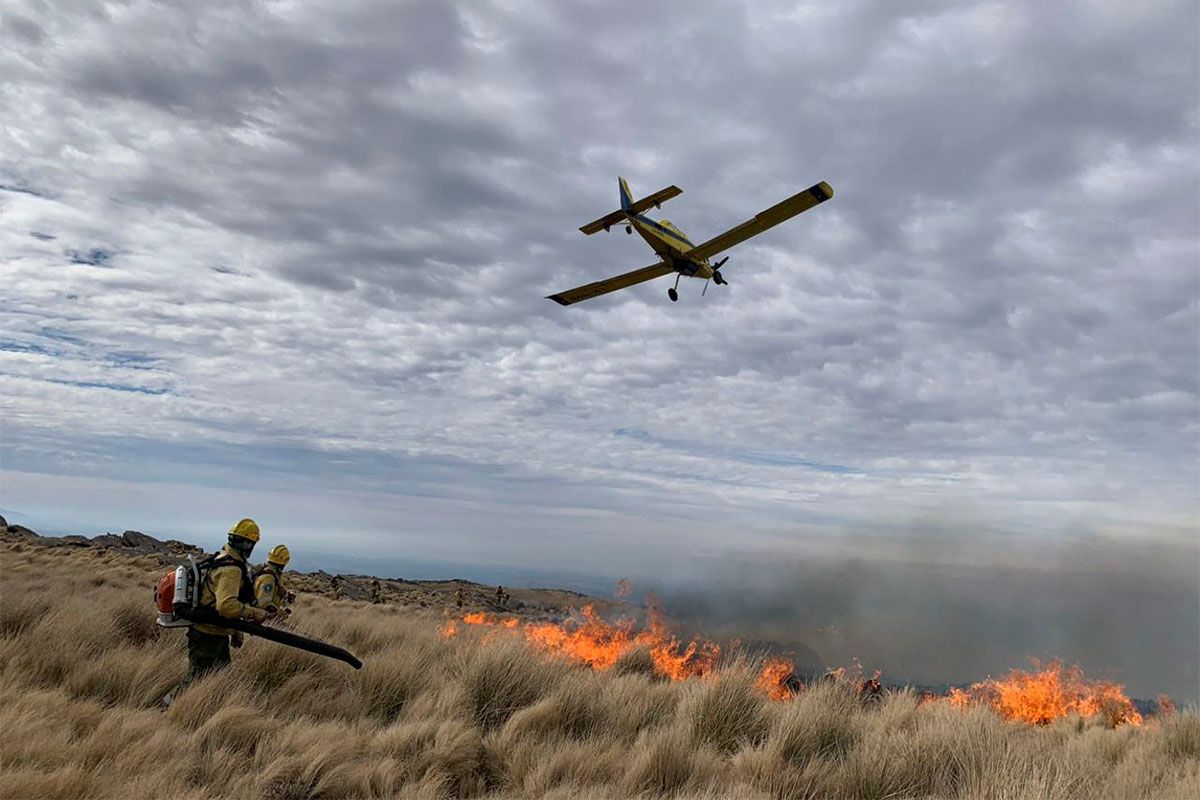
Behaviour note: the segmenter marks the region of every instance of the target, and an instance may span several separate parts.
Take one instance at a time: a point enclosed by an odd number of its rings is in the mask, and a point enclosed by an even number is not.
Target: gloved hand
[[[239,631],[233,631],[230,636],[230,646],[235,649],[238,649],[242,647],[244,642],[244,635]]]

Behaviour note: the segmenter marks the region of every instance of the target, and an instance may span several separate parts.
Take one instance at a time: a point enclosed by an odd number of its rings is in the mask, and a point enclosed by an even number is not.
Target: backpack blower
[[[156,585],[154,596],[158,614],[156,623],[163,628],[187,627],[197,624],[206,624],[237,631],[347,663],[355,669],[361,669],[362,661],[346,650],[331,644],[260,624],[221,616],[213,609],[199,606],[201,580],[199,563],[189,554],[188,565],[177,567],[163,576]]]

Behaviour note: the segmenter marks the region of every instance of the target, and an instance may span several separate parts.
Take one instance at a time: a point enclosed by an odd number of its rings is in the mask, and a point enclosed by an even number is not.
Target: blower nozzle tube
[[[347,663],[356,670],[362,668],[362,662],[347,650],[325,642],[267,626],[238,619],[222,617],[211,609],[200,608],[190,609],[176,608],[176,615],[195,623],[211,625],[237,631]]]

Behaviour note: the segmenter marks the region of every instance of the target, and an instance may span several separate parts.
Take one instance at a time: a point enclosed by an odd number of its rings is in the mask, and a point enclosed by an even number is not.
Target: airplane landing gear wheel
[[[675,288],[668,288],[668,295],[672,302],[678,301],[678,294]]]

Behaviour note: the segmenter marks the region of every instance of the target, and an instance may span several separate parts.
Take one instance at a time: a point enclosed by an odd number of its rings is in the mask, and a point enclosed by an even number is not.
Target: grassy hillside
[[[965,798],[1200,797],[1200,716],[1181,712],[1139,728],[1068,717],[1043,727],[1005,722],[986,707],[921,702],[912,692],[887,693],[878,703],[864,704],[846,683],[823,683],[786,700],[771,700],[757,685],[759,666],[734,657],[705,678],[670,683],[654,675],[649,659],[630,657],[599,673],[529,649],[524,640],[484,626],[465,626],[452,638],[439,634],[446,619],[432,609],[301,594],[294,619],[296,630],[350,648],[366,663],[362,671],[259,640],[249,640],[230,669],[196,683],[165,713],[154,706],[185,668],[183,635],[154,626],[150,586],[164,570],[158,558],[89,549],[44,548],[2,539],[0,549],[0,792],[3,798],[78,797],[142,798],[529,797],[960,797]]]

